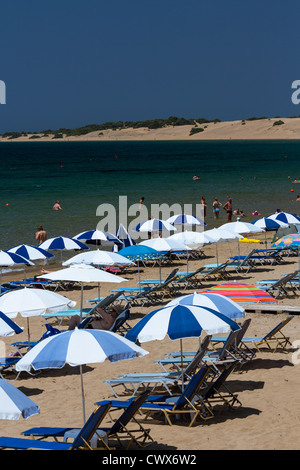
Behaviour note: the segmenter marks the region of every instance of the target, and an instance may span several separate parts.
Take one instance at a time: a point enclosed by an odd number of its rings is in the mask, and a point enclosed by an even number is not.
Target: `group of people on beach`
[[[238,217],[238,218],[246,216],[243,210],[237,209],[233,210],[232,202],[232,198],[228,197],[227,201],[224,205],[219,201],[217,197],[215,197],[213,203],[212,202],[213,211],[213,215],[215,220],[219,219],[219,213],[221,208],[222,208],[226,211],[227,217],[227,222],[231,222],[232,220],[232,215],[234,215]],[[201,203],[203,207],[203,211],[204,219],[206,216],[206,210],[207,206],[205,196],[202,196],[201,201]]]

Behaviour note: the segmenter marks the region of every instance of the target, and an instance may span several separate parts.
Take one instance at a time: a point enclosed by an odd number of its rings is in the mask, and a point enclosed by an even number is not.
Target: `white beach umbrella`
[[[82,317],[83,301],[83,287],[84,283],[99,283],[103,282],[114,283],[120,283],[128,280],[119,276],[114,275],[102,270],[86,264],[72,264],[70,267],[39,276],[37,276],[46,279],[60,281],[78,282],[81,286],[81,299],[80,314],[80,318]]]
[[[31,416],[39,413],[39,406],[37,405],[28,397],[22,392],[4,379],[0,379],[0,419],[11,420],[18,420],[21,416],[25,419]]]
[[[221,227],[217,228],[214,228],[205,232],[207,236],[211,237],[214,241],[216,244],[216,252],[217,264],[218,262],[218,243],[219,243],[243,239],[242,235],[238,233],[224,229]]]
[[[261,228],[254,225],[250,223],[238,221],[234,222],[232,222],[223,224],[223,225],[219,228],[231,231],[237,234],[250,233],[264,233],[264,229]],[[240,254],[240,252],[239,243],[238,245],[238,250]],[[238,237],[241,238],[243,237]]]
[[[209,244],[214,242],[214,239],[207,234],[207,231],[203,232],[185,231],[184,232],[180,232],[172,235],[167,238],[169,240],[176,240],[180,241],[186,245],[190,247],[195,248],[201,247],[204,245]]]
[[[192,249],[186,245],[181,241],[167,238],[156,238],[152,239],[146,240],[138,244],[140,245],[147,246],[152,248],[162,253],[180,252],[184,252],[188,253],[188,251],[192,251]],[[188,255],[187,257],[187,272],[188,270]],[[161,276],[161,270],[160,272],[160,278]]]
[[[186,245],[180,240],[173,239],[167,238],[153,238],[155,239],[151,239],[140,242],[139,245],[148,246],[160,252],[179,251],[189,251],[192,249]]]
[[[16,318],[19,313],[23,317],[27,318],[28,340],[30,344],[29,317],[43,315],[46,311],[53,312],[57,312],[61,310],[66,310],[68,307],[71,308],[75,306],[76,302],[54,292],[48,291],[44,289],[38,289],[25,287],[21,289],[17,289],[4,293],[0,298],[0,309],[8,318]]]
[[[39,316],[43,315],[46,311],[55,312],[69,308],[73,308],[77,303],[59,294],[43,289],[25,287],[21,289],[17,289],[7,292],[0,297],[0,311],[1,311],[10,318],[16,318],[19,313],[23,317]]]
[[[237,234],[250,233],[263,233],[264,229],[261,228],[254,225],[250,223],[239,221],[235,221],[237,222],[232,222],[226,223],[220,226],[219,228],[231,231]]]
[[[115,252],[110,252],[97,249],[99,250],[87,251],[89,252],[80,253],[69,259],[63,262],[63,266],[68,266],[72,264],[90,264],[96,266],[105,266],[130,265],[134,267],[135,263],[121,255]]]

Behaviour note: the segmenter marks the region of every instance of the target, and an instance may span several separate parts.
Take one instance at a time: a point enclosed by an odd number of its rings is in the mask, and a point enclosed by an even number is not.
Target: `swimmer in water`
[[[142,207],[142,205],[144,201],[144,197],[141,197],[140,201],[139,202],[139,211]]]
[[[60,202],[57,200],[53,207],[53,210],[62,210],[62,207],[60,206]]]

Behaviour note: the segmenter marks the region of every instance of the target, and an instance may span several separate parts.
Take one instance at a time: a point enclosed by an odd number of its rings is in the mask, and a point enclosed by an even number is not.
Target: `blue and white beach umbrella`
[[[283,222],[287,224],[292,224],[299,225],[300,223],[300,217],[294,214],[283,212],[278,212],[280,213],[275,213],[267,217],[269,219],[270,219]]]
[[[213,309],[191,305],[182,305],[178,304],[165,307],[151,312],[141,319],[124,337],[134,342],[138,340],[140,343],[155,340],[163,340],[167,334],[171,340],[187,338],[188,337],[200,337],[203,330],[210,335],[217,333],[226,333],[231,330],[235,330],[240,328],[236,323],[225,315]]]
[[[180,214],[172,216],[166,220],[168,222],[173,225],[186,225],[190,226],[197,225],[207,225],[204,221],[195,216],[187,214]]]
[[[23,264],[31,266],[35,264],[28,259],[27,259],[20,255],[15,253],[12,253],[0,250],[0,266],[4,266],[6,267],[13,266],[17,264]]]
[[[241,318],[245,316],[245,309],[237,303],[232,300],[231,299],[218,294],[208,293],[196,293],[181,296],[176,298],[168,303],[167,306],[184,305],[192,305],[200,307],[207,308],[218,311],[227,317],[233,319]]]
[[[39,245],[39,247],[45,250],[77,250],[82,249],[86,250],[89,249],[86,245],[79,241],[72,238],[65,237],[61,236],[53,238],[47,240]]]
[[[119,238],[109,232],[99,230],[95,229],[97,230],[91,230],[83,232],[80,233],[74,236],[73,238],[77,240],[88,241],[93,241],[100,245],[113,244],[119,244],[123,243],[119,240]]]
[[[2,312],[0,310],[0,337],[11,336],[16,333],[17,334],[23,333],[23,329],[21,328],[7,316]]]
[[[144,356],[149,353],[122,336],[112,332],[104,330],[88,329],[80,329],[76,328],[47,338],[41,341],[31,349],[17,362],[16,367],[17,371],[25,371],[29,372],[32,367],[34,370],[49,369],[59,369],[68,364],[73,367],[80,366],[82,393],[83,413],[85,422],[85,410],[84,395],[81,365],[104,362],[107,358],[110,362],[115,362]]]
[[[125,227],[121,224],[120,224],[118,228],[116,233],[116,237],[120,240],[121,244],[115,244],[114,247],[114,251],[119,251],[119,250],[128,246],[131,246],[137,244],[129,234]]]
[[[28,259],[32,261],[41,259],[45,259],[55,256],[42,248],[30,245],[26,245],[22,244],[24,245],[19,245],[6,250],[9,253],[15,253],[24,257],[24,258]]]
[[[18,420],[21,416],[25,419],[31,416],[39,413],[39,406],[37,405],[28,397],[17,388],[8,382],[3,379],[0,379],[0,419],[13,420]]]
[[[254,226],[259,227],[267,231],[272,230],[276,230],[279,228],[288,228],[288,224],[283,222],[278,219],[278,220],[273,219],[266,217],[261,218],[255,221],[251,222]]]
[[[150,219],[137,225],[135,229],[136,231],[141,232],[146,232],[161,231],[165,230],[170,231],[175,231],[177,230],[173,225],[168,222],[164,220],[153,218],[155,219]]]

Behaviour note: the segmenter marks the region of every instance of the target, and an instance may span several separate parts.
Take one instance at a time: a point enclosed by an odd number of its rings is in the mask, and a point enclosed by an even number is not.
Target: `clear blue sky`
[[[50,2],[15,0],[1,4],[1,24],[0,33],[1,55],[0,79],[6,83],[6,105],[0,105],[0,133],[7,131],[36,131],[66,127],[74,128],[88,124],[110,121],[142,120],[175,116],[189,118],[194,117],[219,118],[223,120],[241,119],[253,116],[283,116],[300,115],[300,106],[291,104],[292,82],[300,78],[299,55],[300,5],[298,0],[216,0],[212,1],[194,0],[54,0]]]

